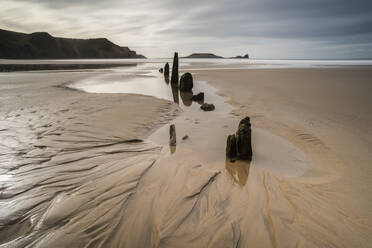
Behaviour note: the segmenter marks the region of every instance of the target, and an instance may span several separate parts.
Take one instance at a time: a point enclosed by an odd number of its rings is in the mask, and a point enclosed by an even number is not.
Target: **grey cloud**
[[[252,51],[256,57],[270,57],[269,51],[274,57],[325,57],[372,57],[372,51],[366,50],[372,47],[372,1],[362,0],[258,0],[157,0],[40,0],[3,0],[5,7],[0,12],[0,28],[5,28],[28,32],[43,30],[59,36],[106,37],[120,44],[139,48],[139,52],[156,57],[166,57],[175,49],[185,53],[203,51],[215,51],[228,56]]]

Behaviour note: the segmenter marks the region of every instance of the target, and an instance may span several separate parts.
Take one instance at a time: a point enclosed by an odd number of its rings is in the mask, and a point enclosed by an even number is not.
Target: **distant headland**
[[[192,53],[191,55],[184,57],[181,58],[198,58],[215,59],[223,59],[226,57],[219,56],[212,53]],[[243,56],[230,57],[230,58],[235,59],[249,59],[249,55],[247,54]]]
[[[48,33],[44,32],[38,32],[29,34],[21,33],[0,29],[0,59],[71,59],[122,58],[146,58],[142,55],[140,55],[126,47],[122,47],[115,44],[105,38],[85,39],[78,39],[54,37]]]
[[[245,56],[239,56],[241,55],[233,57],[231,58],[240,59],[249,59],[249,55],[247,54],[243,55]]]
[[[194,53],[188,56],[182,58],[223,58],[222,56],[218,56],[214,54],[210,53]]]

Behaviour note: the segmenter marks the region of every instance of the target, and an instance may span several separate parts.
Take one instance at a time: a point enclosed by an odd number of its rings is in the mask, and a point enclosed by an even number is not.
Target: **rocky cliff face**
[[[0,59],[80,59],[103,58],[146,58],[142,55],[138,55],[127,47],[121,47],[104,38],[88,39],[75,39],[54,37],[45,32],[38,32],[30,34],[19,33],[0,29]]]

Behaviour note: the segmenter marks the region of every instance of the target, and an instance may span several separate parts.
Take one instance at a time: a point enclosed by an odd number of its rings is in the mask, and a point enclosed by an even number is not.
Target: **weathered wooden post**
[[[251,161],[252,159],[252,155],[251,134],[251,127],[250,118],[246,117],[240,121],[236,134],[237,150],[237,157],[243,160],[247,160]]]
[[[193,85],[193,78],[191,73],[187,72],[181,76],[180,83],[180,91],[188,92],[192,91]]]
[[[226,152],[226,156],[231,159],[235,159],[237,155],[236,141],[236,137],[235,134],[231,134],[233,135],[229,135],[227,139]]]
[[[169,130],[170,138],[170,146],[175,146],[176,144],[176,132],[175,125],[173,124],[171,125],[170,126],[170,132]]]
[[[169,65],[170,64],[166,63],[164,69],[164,77],[167,77],[165,78],[169,77]]]
[[[229,135],[227,139],[226,152],[226,156],[232,160],[237,159],[252,161],[252,156],[251,133],[251,127],[250,118],[246,117],[240,121],[236,134]]]
[[[178,85],[172,85],[171,83],[171,88],[174,102],[177,104],[179,104],[179,92]]]
[[[174,55],[172,70],[171,81],[172,86],[173,85],[178,85],[179,78],[178,71],[178,54],[176,51]]]

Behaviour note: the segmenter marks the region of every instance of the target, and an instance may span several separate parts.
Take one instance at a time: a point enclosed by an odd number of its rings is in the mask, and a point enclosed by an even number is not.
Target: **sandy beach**
[[[270,212],[272,229],[276,231],[274,246],[281,247],[303,246],[308,247],[369,247],[371,243],[371,188],[371,164],[372,158],[370,148],[372,139],[371,80],[372,72],[370,68],[341,68],[336,69],[307,69],[247,70],[238,72],[231,70],[198,72],[198,77],[209,81],[220,89],[220,93],[229,97],[231,102],[236,108],[233,112],[240,116],[250,115],[254,126],[262,128],[289,141],[305,152],[310,161],[307,171],[301,176],[288,179],[265,172],[263,177],[265,182],[274,183],[267,188],[270,192],[267,201],[271,206]]]
[[[372,68],[368,66],[352,67],[298,69],[247,69],[237,64],[218,67],[187,63],[179,69],[193,73],[196,86],[193,92],[205,91],[206,101],[216,104],[216,111],[204,112],[187,95],[175,93],[158,72],[158,64],[150,65],[152,72],[137,71],[133,73],[107,70],[0,73],[0,247],[370,247],[372,243],[371,145],[372,141]],[[239,161],[232,163],[225,158],[226,137],[236,131],[239,121],[246,116],[251,118],[253,134],[253,159],[251,163]],[[131,87],[132,94],[119,93],[122,85],[134,85],[141,81],[162,83],[160,88],[169,93],[151,91],[157,97],[141,95]],[[177,148],[169,147],[169,124],[176,124]]]

